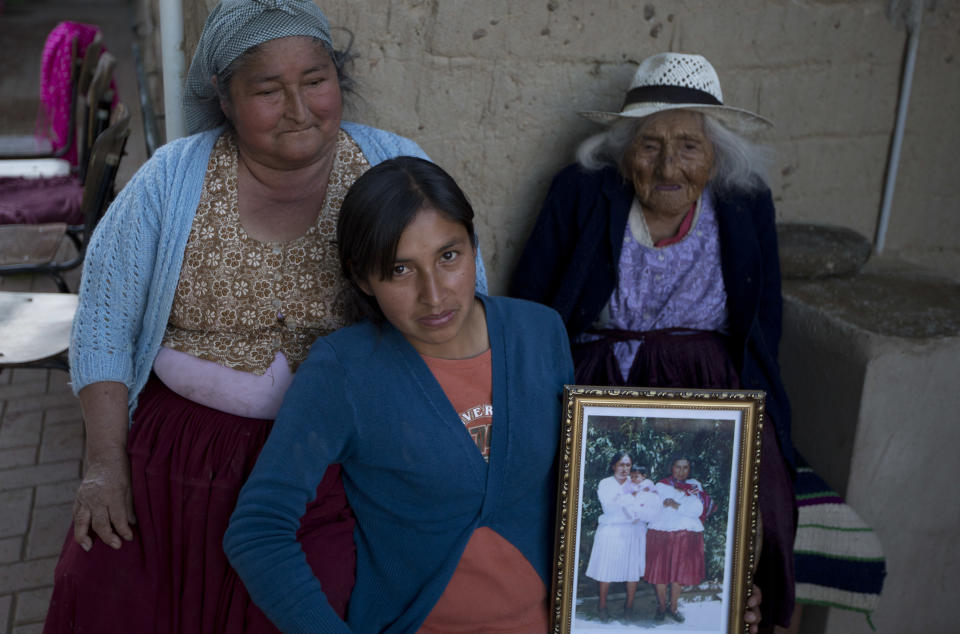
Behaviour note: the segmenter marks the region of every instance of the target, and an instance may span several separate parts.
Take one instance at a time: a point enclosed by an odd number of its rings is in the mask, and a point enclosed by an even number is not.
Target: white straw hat
[[[773,126],[772,121],[747,110],[724,105],[718,75],[707,59],[700,55],[668,52],[654,55],[643,60],[635,73],[620,112],[585,111],[577,113],[594,122],[608,124],[622,118],[641,118],[661,111],[678,109],[698,111],[716,118],[730,126],[742,130],[747,130]]]

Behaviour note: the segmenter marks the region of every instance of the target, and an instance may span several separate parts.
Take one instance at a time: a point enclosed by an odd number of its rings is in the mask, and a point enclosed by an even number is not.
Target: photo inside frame
[[[568,386],[565,432],[568,450],[562,451],[558,522],[558,574],[554,584],[554,632],[571,633],[659,631],[717,633],[740,631],[752,557],[756,511],[756,468],[759,462],[759,433],[763,394],[734,391],[709,394],[716,399],[704,406],[706,399],[657,394],[658,398],[633,398],[611,388]],[[588,393],[581,399],[571,396],[570,389]],[[724,399],[739,398],[745,401],[730,405]]]
[[[577,549],[577,582],[574,596],[583,627],[587,627],[590,601],[597,598],[597,582],[588,576],[587,571],[600,517],[604,513],[596,492],[601,481],[611,477],[609,463],[617,453],[629,453],[632,463],[645,468],[647,474],[644,480],[655,487],[672,478],[673,460],[686,461],[690,468],[689,481],[698,482],[708,502],[699,518],[703,526],[704,570],[702,578],[695,586],[685,588],[679,599],[685,627],[693,631],[726,632],[724,615],[729,611],[730,550],[734,520],[729,501],[736,496],[735,457],[738,432],[737,419],[700,418],[697,412],[677,411],[657,412],[657,416],[624,416],[622,411],[587,407],[584,412],[584,450],[581,455],[581,500]],[[640,575],[634,600],[631,626],[642,630],[644,623],[654,628],[666,624],[656,619],[655,587]],[[643,572],[646,573],[647,548],[638,544],[649,537],[649,526],[658,522],[655,516],[651,522],[636,521],[633,525],[636,543],[622,555],[629,565],[631,556],[643,558]],[[660,497],[652,492],[636,492],[629,497]],[[648,534],[640,536],[642,524]],[[655,553],[651,553],[650,562],[656,561]],[[608,605],[614,601],[608,594]]]

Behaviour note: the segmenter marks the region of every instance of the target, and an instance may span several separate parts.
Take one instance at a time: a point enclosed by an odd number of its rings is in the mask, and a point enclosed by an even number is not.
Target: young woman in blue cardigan
[[[573,370],[565,328],[556,311],[531,302],[476,294],[474,214],[462,191],[442,169],[422,159],[401,156],[372,168],[354,184],[343,203],[337,231],[342,267],[370,318],[317,341],[289,389],[272,432],[241,495],[224,540],[225,550],[256,603],[285,632],[436,632],[490,630],[509,632],[547,631],[547,598],[553,552],[555,476],[563,384],[572,382]],[[357,579],[345,622],[331,609],[296,540],[297,524],[328,464],[341,463],[345,490],[356,515]]]

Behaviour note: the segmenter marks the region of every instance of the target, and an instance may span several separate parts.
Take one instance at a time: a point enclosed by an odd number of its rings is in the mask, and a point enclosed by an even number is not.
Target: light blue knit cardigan
[[[73,324],[69,356],[74,393],[92,383],[103,381],[121,382],[129,388],[129,414],[135,410],[138,396],[149,378],[153,362],[159,350],[173,302],[187,240],[200,196],[210,153],[222,127],[173,141],[159,148],[153,157],[141,167],[119,194],[99,224],[90,242],[83,269],[79,305]],[[415,142],[391,133],[355,123],[343,122],[341,126],[357,143],[371,166],[391,157],[407,155],[429,158]],[[482,260],[478,250],[477,263],[477,290],[486,293],[486,278]]]

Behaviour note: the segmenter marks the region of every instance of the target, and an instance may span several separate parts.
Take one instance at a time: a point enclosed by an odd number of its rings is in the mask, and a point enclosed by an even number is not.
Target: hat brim
[[[620,112],[584,111],[577,114],[593,122],[608,125],[618,120],[642,118],[661,112],[671,110],[687,110],[699,112],[717,119],[731,127],[746,132],[759,130],[773,127],[772,121],[748,110],[722,105],[670,103],[662,103],[652,102],[631,105],[628,110]]]

